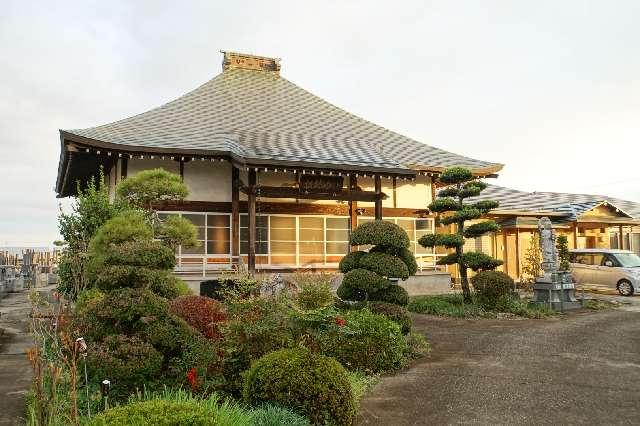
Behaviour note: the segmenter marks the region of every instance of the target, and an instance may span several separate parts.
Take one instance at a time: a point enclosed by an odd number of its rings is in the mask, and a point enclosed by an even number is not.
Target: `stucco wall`
[[[231,202],[231,163],[225,162],[195,161],[184,163],[184,180],[191,192],[187,200],[198,201],[208,201]],[[381,182],[382,190],[388,197],[383,202],[383,207],[411,208],[420,209],[425,209],[431,201],[431,178],[424,176],[419,176],[413,181],[397,179],[396,184],[396,199],[394,204],[393,181],[383,177]],[[173,173],[179,174],[179,162],[168,159],[133,158],[128,160],[127,175],[131,176],[142,170],[157,168],[162,168]],[[295,182],[295,175],[291,173],[280,173],[259,171],[257,177],[258,185],[294,187]],[[358,185],[363,191],[375,191],[374,179],[370,177],[358,177]],[[320,204],[329,205],[343,202],[332,200],[306,200],[300,199],[298,203]],[[279,202],[295,202],[295,199],[272,199],[261,196],[260,201]],[[246,170],[240,170],[240,178],[243,183],[248,184],[248,174]],[[244,193],[240,193],[240,200],[246,201],[247,197]],[[114,170],[115,174],[119,176],[119,167]],[[346,187],[347,178],[343,180]],[[361,203],[367,205],[374,203]]]
[[[144,157],[146,158],[141,159],[137,158],[132,158],[128,160],[127,171],[127,176],[131,176],[143,170],[158,168],[162,168],[170,172],[174,173],[179,174],[179,162],[169,159],[161,160],[163,159],[155,158],[153,159]]]
[[[184,170],[184,181],[190,192],[186,200],[202,201],[231,202],[231,164],[227,162],[194,161],[185,163]]]

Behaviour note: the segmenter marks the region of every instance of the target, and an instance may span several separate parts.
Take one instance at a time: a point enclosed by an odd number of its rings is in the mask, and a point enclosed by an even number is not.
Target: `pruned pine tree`
[[[471,295],[467,272],[470,268],[475,271],[482,270],[491,270],[502,264],[503,262],[481,252],[474,251],[465,253],[463,249],[465,238],[476,238],[490,232],[497,232],[500,228],[494,221],[488,220],[476,223],[465,227],[465,222],[479,219],[491,210],[498,206],[498,201],[484,200],[465,204],[464,199],[477,196],[488,186],[483,182],[476,180],[470,170],[460,167],[452,167],[444,171],[437,180],[441,183],[448,186],[440,190],[437,197],[428,207],[430,211],[440,213],[451,213],[445,216],[439,221],[443,225],[456,224],[456,232],[452,234],[428,234],[421,237],[419,243],[424,247],[432,247],[441,246],[456,250],[437,261],[437,265],[452,265],[457,263],[465,302],[471,302]]]

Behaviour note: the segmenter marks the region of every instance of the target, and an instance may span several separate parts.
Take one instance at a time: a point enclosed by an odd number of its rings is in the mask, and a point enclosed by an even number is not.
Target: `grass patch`
[[[496,318],[502,314],[509,314],[526,318],[544,318],[555,314],[548,306],[537,304],[523,300],[514,299],[502,305],[500,310],[496,311],[487,310],[478,304],[474,302],[470,304],[464,302],[462,295],[458,294],[450,294],[446,295],[424,296],[416,296],[411,299],[408,307],[409,311],[416,313],[461,318]]]
[[[617,304],[602,300],[596,299],[587,299],[585,302],[585,306],[587,309],[596,310],[596,311],[610,309],[614,307],[619,306]]]
[[[362,397],[376,385],[379,381],[379,377],[374,375],[375,376],[368,375],[360,371],[349,372],[349,380],[356,403],[357,407]]]
[[[223,426],[310,426],[309,422],[305,417],[284,408],[268,404],[257,407],[246,407],[245,405],[228,400],[224,400],[216,394],[211,395],[205,398],[194,396],[188,391],[180,389],[166,389],[160,392],[146,392],[131,396],[127,404],[114,407],[113,410],[120,410],[132,404],[143,402],[164,401],[176,403],[190,404],[196,408],[206,411],[211,417],[212,424]],[[110,413],[110,409],[90,419],[82,419],[81,424],[91,426],[105,425],[104,417]],[[171,413],[165,413],[167,422],[171,425]],[[152,425],[144,421],[134,423],[141,426]]]
[[[408,306],[408,310],[415,313],[462,318],[473,317],[481,317],[485,316],[485,312],[478,306],[474,304],[465,304],[461,295],[455,294],[447,295],[421,296],[412,297]]]

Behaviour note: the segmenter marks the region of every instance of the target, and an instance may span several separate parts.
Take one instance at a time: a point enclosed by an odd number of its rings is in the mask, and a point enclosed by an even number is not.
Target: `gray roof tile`
[[[275,73],[230,68],[198,88],[173,101],[144,113],[109,124],[85,129],[67,130],[66,133],[110,144],[123,145],[128,147],[183,150],[199,150],[218,154],[233,154],[250,162],[254,160],[290,161],[345,166],[357,166],[407,170],[414,169],[435,170],[455,165],[464,166],[478,171],[487,170],[489,174],[498,171],[502,165],[482,161],[458,155],[418,142],[351,114],[308,92]]]
[[[567,214],[567,219],[574,220],[579,216],[602,202],[607,202],[635,219],[640,219],[640,203],[601,195],[560,193],[550,192],[527,192],[490,184],[481,195],[470,200],[476,201],[490,199],[501,202],[498,210],[503,211],[508,210],[538,212],[562,212]]]

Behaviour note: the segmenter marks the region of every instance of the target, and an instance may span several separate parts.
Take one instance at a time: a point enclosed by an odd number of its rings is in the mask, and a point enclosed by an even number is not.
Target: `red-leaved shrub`
[[[219,339],[221,335],[218,324],[227,320],[227,316],[224,307],[221,303],[213,299],[202,296],[191,295],[178,297],[170,301],[170,312],[183,319],[190,325],[202,333],[207,339]]]

